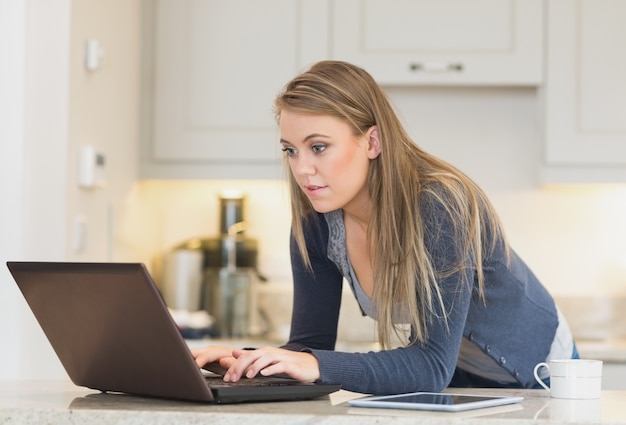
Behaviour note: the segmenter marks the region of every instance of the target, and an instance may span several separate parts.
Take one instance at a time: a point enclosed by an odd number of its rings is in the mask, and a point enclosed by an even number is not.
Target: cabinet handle
[[[449,63],[443,62],[426,62],[424,63],[410,63],[409,67],[411,71],[438,72],[459,72],[463,71],[463,64],[454,62]]]

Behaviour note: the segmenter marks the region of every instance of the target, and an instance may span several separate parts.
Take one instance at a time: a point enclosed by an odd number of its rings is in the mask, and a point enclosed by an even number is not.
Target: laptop
[[[19,288],[70,378],[74,384],[103,392],[117,392],[154,397],[202,402],[225,403],[296,400],[316,398],[339,390],[341,385],[300,382],[284,378],[266,378],[243,379],[236,383],[227,383],[219,376],[208,377],[199,369],[145,266],[139,263],[6,262],[8,267]]]

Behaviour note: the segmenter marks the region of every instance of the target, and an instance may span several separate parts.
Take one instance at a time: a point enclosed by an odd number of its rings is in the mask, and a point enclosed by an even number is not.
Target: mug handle
[[[541,362],[535,366],[533,373],[536,380],[541,386],[549,392],[551,390],[550,389],[543,381],[538,375],[538,370],[542,367],[546,367],[549,372],[550,368],[549,364],[545,362]]]

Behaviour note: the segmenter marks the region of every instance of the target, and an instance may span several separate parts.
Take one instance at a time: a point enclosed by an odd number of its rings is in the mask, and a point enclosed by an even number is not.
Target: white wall
[[[122,216],[137,176],[136,153],[138,149],[140,0],[59,0],[18,2],[11,0],[0,0],[0,114],[3,124],[0,128],[0,282],[0,329],[3,339],[0,349],[0,379],[21,378],[57,378],[67,376],[3,264],[6,260],[79,261],[125,260],[129,255],[123,238],[116,233],[118,216]],[[87,141],[106,154],[109,170],[107,188],[84,191],[78,187],[76,176],[78,147]],[[98,37],[105,48],[105,61],[101,70],[92,74],[85,71],[83,64],[83,47],[87,37]],[[85,218],[85,246],[77,251],[74,246],[75,231],[73,225],[76,217]]]
[[[69,231],[67,250],[69,259],[75,261],[122,261],[129,258],[137,259],[123,232],[119,231],[137,176],[139,125],[140,50],[140,0],[81,0],[72,2],[70,74],[71,80],[69,126],[70,131],[68,153],[70,166],[68,184],[68,207],[67,224]],[[105,186],[89,189],[79,188],[77,178],[77,159],[80,146],[90,145],[105,156]],[[85,42],[89,39],[97,40],[103,51],[101,66],[98,70],[89,71],[84,68],[84,54]],[[75,228],[77,221],[82,222],[83,230],[79,231]],[[76,240],[81,231],[84,236],[80,242]]]
[[[8,37],[1,37],[5,44],[1,52],[8,51],[8,75],[1,75],[0,84],[6,85],[9,96],[0,101],[2,115],[11,118],[7,134],[3,134],[1,147],[2,169],[0,196],[3,200],[0,224],[3,228],[0,252],[1,260],[56,260],[64,258],[65,234],[64,224],[66,207],[65,198],[67,135],[67,118],[69,1],[57,0],[53,2],[32,2],[28,3],[3,1],[0,15],[10,23]],[[2,282],[2,326],[8,326],[7,338],[3,340],[1,375],[6,377],[29,376],[58,376],[64,373],[3,265],[0,274]]]
[[[0,346],[0,376],[15,377],[17,372],[15,367],[18,363],[20,338],[19,327],[19,305],[12,301],[18,296],[4,263],[13,256],[18,256],[22,250],[21,229],[22,195],[23,132],[24,122],[23,105],[24,57],[26,10],[25,4],[8,0],[0,0],[0,87],[0,115],[4,124],[0,126],[0,281],[0,332],[9,342]]]

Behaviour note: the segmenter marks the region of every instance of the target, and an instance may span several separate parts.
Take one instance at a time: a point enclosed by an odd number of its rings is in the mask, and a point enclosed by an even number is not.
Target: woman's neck
[[[369,220],[371,212],[371,206],[367,205],[360,208],[344,208],[343,213],[344,221],[348,220],[353,224],[357,226],[366,232],[369,224]]]

